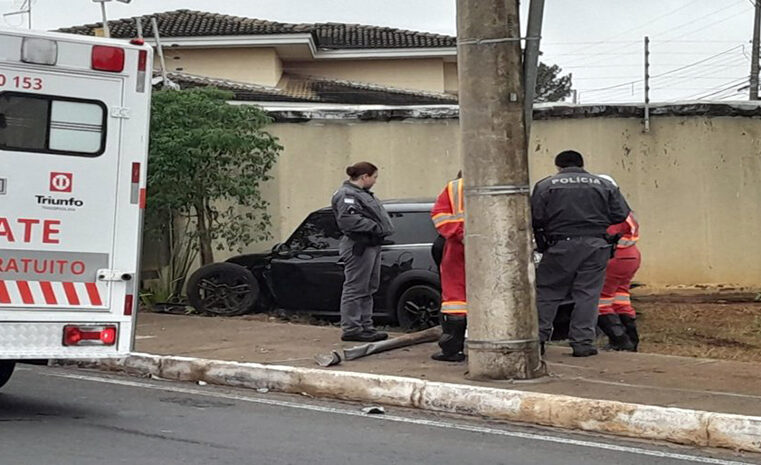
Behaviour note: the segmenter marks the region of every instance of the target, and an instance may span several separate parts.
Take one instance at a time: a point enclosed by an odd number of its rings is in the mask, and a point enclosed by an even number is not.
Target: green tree
[[[261,197],[260,184],[271,178],[268,174],[282,148],[276,139],[263,128],[272,121],[260,108],[248,105],[231,105],[226,103],[234,97],[232,93],[213,88],[198,88],[187,90],[159,90],[153,94],[148,182],[148,229],[160,233],[172,228],[178,217],[186,220],[184,228],[197,244],[203,266],[214,261],[213,244],[217,243],[217,249],[239,250],[254,241],[269,239],[270,218],[267,212],[267,202]]]
[[[535,98],[535,102],[555,102],[560,101],[570,95],[572,90],[572,75],[568,74],[564,76],[561,76],[562,69],[557,65],[553,65],[549,66],[540,62],[538,66]]]

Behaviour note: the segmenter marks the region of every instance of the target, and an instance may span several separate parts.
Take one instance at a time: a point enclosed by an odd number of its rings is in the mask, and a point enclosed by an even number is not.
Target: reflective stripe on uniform
[[[450,203],[451,210],[453,214],[464,214],[463,191],[463,183],[461,178],[449,182],[447,187]]]
[[[639,239],[638,228],[638,224],[631,213],[626,219],[626,223],[629,225],[630,231],[626,234],[622,236],[617,245],[617,248],[625,248],[635,246]]]
[[[450,223],[464,222],[464,214],[456,214],[440,213],[433,216],[432,220],[436,228],[445,224]]]
[[[630,304],[631,300],[629,294],[619,293],[617,293],[613,299],[613,303],[618,304]]]
[[[608,307],[612,306],[614,302],[614,298],[600,298],[599,300],[598,307],[602,308],[604,307]]]
[[[467,314],[467,302],[463,301],[446,301],[442,303],[441,312],[445,314]]]

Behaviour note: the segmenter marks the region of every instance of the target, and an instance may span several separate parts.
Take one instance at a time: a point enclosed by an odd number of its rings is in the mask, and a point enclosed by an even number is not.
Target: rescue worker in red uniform
[[[609,348],[614,350],[631,351],[637,351],[639,337],[636,322],[636,314],[634,309],[631,305],[630,290],[631,282],[641,263],[641,255],[637,245],[639,237],[639,225],[631,212],[624,222],[610,226],[606,232],[611,236],[616,236],[620,237],[616,246],[615,253],[608,264],[604,283],[599,302],[598,326],[609,337]],[[602,178],[607,180],[616,185],[615,181],[608,175],[598,175]]]
[[[464,236],[464,210],[463,181],[459,173],[458,178],[449,182],[437,199],[432,209],[431,216],[434,224],[440,235],[446,238],[440,266],[440,271],[442,294],[441,317],[442,335],[438,343],[441,351],[432,356],[433,360],[459,362],[465,360],[464,346],[467,317],[467,307],[465,273]]]

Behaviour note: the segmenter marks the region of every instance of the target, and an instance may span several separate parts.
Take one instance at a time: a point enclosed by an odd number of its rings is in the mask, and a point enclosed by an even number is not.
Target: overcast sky
[[[747,90],[736,91],[747,85],[753,17],[752,0],[546,0],[542,46],[544,62],[557,64],[572,75],[581,103],[641,101],[643,90],[643,39],[646,34],[651,37],[651,101],[667,101],[702,98],[711,99],[747,99]],[[112,1],[108,5],[109,18],[115,19],[183,8],[286,22],[340,22],[370,24],[449,34],[455,34],[455,0],[134,0],[128,5]],[[33,0],[33,28],[51,29],[100,21],[100,7],[90,0]],[[12,12],[24,0],[0,0],[0,12]],[[26,19],[21,16],[4,17],[5,25],[26,26]],[[526,0],[523,6],[525,23]]]

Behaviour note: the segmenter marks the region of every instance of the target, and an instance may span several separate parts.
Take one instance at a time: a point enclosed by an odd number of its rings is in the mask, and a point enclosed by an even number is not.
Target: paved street
[[[404,409],[388,409],[385,415],[366,416],[359,405],[252,391],[105,375],[101,373],[22,365],[0,394],[0,464],[5,465],[75,464],[80,465],[112,463],[205,465],[216,464],[416,464],[556,464],[571,465],[686,464],[709,463],[720,465],[761,462],[757,456],[710,455],[703,451],[584,435],[570,435],[553,430],[528,428],[452,417],[426,415]]]

